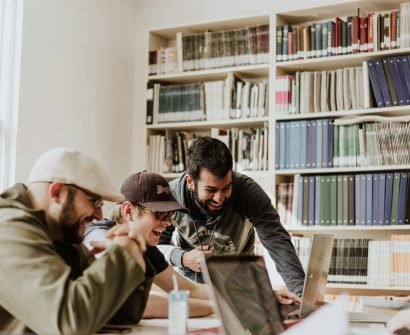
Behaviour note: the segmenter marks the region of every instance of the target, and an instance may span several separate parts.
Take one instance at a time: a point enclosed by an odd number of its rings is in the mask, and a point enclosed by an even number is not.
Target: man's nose
[[[94,219],[99,221],[102,220],[103,216],[102,207],[101,207],[94,209],[93,215]]]
[[[215,193],[213,198],[214,202],[218,203],[218,204],[222,203],[224,199],[224,195],[223,192],[219,191]]]

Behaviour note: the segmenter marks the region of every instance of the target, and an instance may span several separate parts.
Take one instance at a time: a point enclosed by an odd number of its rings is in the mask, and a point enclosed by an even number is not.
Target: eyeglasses
[[[99,196],[91,192],[76,185],[68,184],[64,184],[68,187],[76,188],[86,194],[87,197],[89,197],[89,201],[92,203],[94,208],[96,209],[100,209],[103,205],[103,199]]]
[[[143,207],[154,214],[156,218],[157,219],[161,221],[167,221],[174,220],[176,217],[176,211],[167,211],[163,212],[155,211],[149,209],[145,207]]]

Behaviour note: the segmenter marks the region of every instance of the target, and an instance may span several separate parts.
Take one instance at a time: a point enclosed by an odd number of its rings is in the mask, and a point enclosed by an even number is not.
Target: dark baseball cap
[[[131,175],[125,179],[121,186],[120,191],[125,197],[129,201],[133,203],[137,203],[153,211],[160,212],[174,211],[189,212],[186,208],[177,203],[172,194],[169,184],[164,177],[159,174],[145,171],[131,174]]]

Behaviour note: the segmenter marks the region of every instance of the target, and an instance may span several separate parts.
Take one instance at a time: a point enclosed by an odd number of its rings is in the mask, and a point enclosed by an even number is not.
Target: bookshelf
[[[280,169],[276,164],[279,149],[277,124],[288,122],[311,122],[315,120],[334,120],[342,118],[368,115],[403,117],[410,115],[410,105],[377,108],[369,105],[355,108],[340,108],[336,111],[309,112],[301,114],[278,113],[277,102],[278,76],[295,76],[296,72],[317,71],[334,71],[351,67],[363,67],[363,63],[372,60],[395,56],[410,55],[410,46],[386,50],[292,60],[277,60],[277,26],[307,25],[318,22],[323,23],[338,17],[343,18],[356,15],[358,6],[362,16],[368,13],[391,11],[398,8],[401,1],[360,1],[280,13],[267,13],[261,16],[236,18],[218,22],[207,22],[183,26],[149,30],[149,40],[150,62],[147,73],[147,114],[151,113],[153,121],[146,125],[146,160],[148,169],[161,173],[170,180],[180,176],[178,169],[172,168],[182,163],[173,161],[174,150],[169,149],[171,139],[177,138],[172,146],[183,150],[183,142],[194,133],[199,135],[210,134],[214,128],[224,131],[258,129],[259,146],[267,135],[268,141],[263,144],[268,148],[259,151],[257,156],[251,156],[265,159],[265,163],[251,166],[238,165],[236,169],[254,178],[272,198],[272,202],[276,205],[278,200],[277,188],[282,183],[293,183],[295,176],[313,177],[318,176],[393,173],[397,171],[410,171],[410,164],[399,164],[354,166],[299,167]],[[216,117],[208,118],[211,114],[206,104],[200,107],[205,116],[198,120],[189,119],[159,122],[154,115],[159,113],[157,99],[160,88],[218,81],[224,81],[230,97],[227,101],[224,90],[224,106]],[[215,64],[212,54],[209,50],[207,55],[196,55],[186,61],[191,62],[186,71],[184,55],[191,52],[183,44],[193,43],[194,47],[202,52],[213,45],[204,43],[211,34],[219,35],[219,49],[224,50],[223,44],[238,31],[267,25],[269,34],[269,50],[265,58],[251,53],[248,61],[235,61],[235,52],[227,51],[229,60]],[[387,240],[397,234],[410,235],[410,225],[340,225],[332,226],[314,225],[310,226],[290,224],[285,226],[292,235],[308,237],[315,233],[331,233],[340,239],[362,239]],[[391,295],[410,294],[410,285],[372,285],[337,283],[328,284],[327,293],[333,294],[348,291],[352,294],[367,295]],[[264,81],[265,98],[262,111],[245,117],[246,113],[242,109],[240,117],[234,111],[239,109],[235,102],[239,99],[238,87],[249,81],[251,87]],[[230,132],[228,141],[238,140],[234,132]],[[228,85],[228,80],[237,80],[243,83],[236,86],[237,82]],[[202,98],[208,94],[201,85]],[[160,156],[159,161],[153,157],[154,152]],[[368,92],[372,93],[370,83]],[[237,150],[238,144],[232,149]],[[195,64],[195,57],[199,58]]]
[[[327,133],[321,138],[322,157],[326,151],[322,146],[325,139],[332,146],[330,155],[332,159],[329,165],[324,162],[318,167],[313,164],[308,165],[308,156],[318,154],[315,150],[309,152],[309,142],[306,147],[306,161],[302,162],[290,154],[284,158],[280,155],[285,151],[281,141],[288,138],[280,135],[282,131],[280,125],[307,127],[319,122],[324,125],[325,120],[334,120],[359,117],[357,116],[396,117],[404,119],[410,115],[410,104],[378,108],[371,100],[373,93],[373,88],[365,71],[365,65],[367,61],[406,55],[410,54],[409,46],[385,50],[350,53],[348,49],[345,54],[328,55],[337,51],[327,48],[327,57],[310,50],[316,49],[317,43],[309,44],[302,55],[302,59],[288,59],[298,57],[298,53],[294,50],[285,57],[277,48],[281,47],[283,52],[283,31],[287,31],[287,36],[292,38],[305,28],[309,32],[319,22],[321,30],[329,29],[326,34],[327,37],[330,29],[328,22],[333,21],[333,25],[338,25],[337,18],[346,21],[346,28],[353,20],[347,18],[357,15],[359,7],[359,15],[368,18],[368,13],[391,12],[399,7],[400,1],[361,1],[354,3],[345,3],[304,10],[276,13],[272,16],[271,23],[275,37],[282,35],[282,41],[276,39],[273,48],[273,55],[271,78],[273,94],[277,97],[281,89],[277,76],[297,78],[299,72],[303,79],[303,72],[321,73],[326,72],[326,77],[320,77],[327,81],[327,90],[332,91],[329,82],[333,76],[332,72],[345,71],[349,68],[358,68],[364,81],[359,87],[365,91],[367,86],[369,97],[366,100],[366,94],[360,98],[362,105],[353,106],[352,102],[355,98],[350,95],[349,108],[342,108],[346,101],[342,99],[341,108],[329,108],[330,103],[318,106],[311,102],[305,113],[294,112],[298,102],[289,101],[288,111],[283,112],[282,107],[277,100],[271,105],[271,134],[270,143],[275,152],[275,165],[273,169],[273,183],[276,188],[283,186],[281,195],[285,195],[289,190],[284,186],[301,180],[306,183],[302,188],[307,194],[297,195],[297,187],[292,186],[292,204],[285,209],[283,216],[289,219],[286,228],[291,234],[302,238],[311,236],[316,233],[327,233],[334,234],[337,239],[342,239],[348,243],[353,239],[368,239],[378,241],[390,240],[395,235],[410,235],[410,225],[405,224],[373,225],[379,217],[371,210],[375,208],[375,201],[380,199],[372,193],[369,201],[364,195],[364,202],[352,203],[353,212],[362,205],[366,208],[363,216],[368,215],[367,211],[370,205],[370,222],[361,223],[356,221],[347,226],[344,222],[342,215],[338,216],[339,212],[348,213],[348,202],[344,208],[344,200],[326,202],[322,199],[337,199],[342,198],[342,193],[337,193],[342,184],[338,184],[338,175],[342,181],[342,176],[370,176],[370,183],[377,186],[374,193],[377,194],[379,183],[373,184],[372,179],[399,171],[404,172],[407,176],[410,169],[409,163],[403,161],[399,164],[375,164],[369,161],[354,166],[335,164],[336,148],[332,143],[336,142],[335,125],[330,138]],[[380,282],[376,285],[370,284],[348,283],[348,279],[336,278],[336,282],[328,283],[326,293],[331,294],[339,294],[343,292],[348,292],[353,295],[410,295],[410,281],[405,285],[400,285],[396,282],[387,285]],[[348,263],[358,261],[358,253],[362,252],[360,248],[354,249],[356,254],[341,255],[342,260],[335,268],[354,266]],[[321,181],[333,179],[337,181],[329,188],[323,188]],[[330,219],[326,222],[316,222],[317,217],[323,218],[323,214]],[[292,148],[286,147],[286,151],[294,151],[296,146],[294,142]],[[338,86],[341,91],[345,90],[346,82]],[[324,96],[323,90],[318,94],[316,89],[312,89],[314,94]],[[330,208],[326,215],[323,209],[324,205]],[[317,97],[310,97],[303,102],[307,103]],[[309,35],[311,39],[318,39],[318,35]],[[302,99],[303,88],[300,91],[298,99]],[[275,193],[277,200],[281,202],[279,194]],[[352,195],[358,198],[355,193],[349,193],[346,198]],[[352,29],[347,31],[354,35],[353,24]],[[343,264],[343,256],[349,260]],[[290,137],[296,133],[290,130]],[[311,83],[316,86],[316,78]],[[372,189],[365,186],[366,192]],[[288,43],[288,52],[292,43]],[[354,82],[355,77],[348,77]],[[290,94],[295,94],[291,87]],[[305,191],[305,189],[311,190],[313,186],[314,191]],[[304,87],[311,89],[310,84]],[[308,200],[314,197],[313,203]],[[326,92],[327,100],[331,100]],[[308,134],[304,139],[308,142]],[[287,167],[286,159],[290,159]],[[319,43],[323,49],[324,43]],[[298,151],[299,156],[304,154]],[[319,201],[319,210],[316,208]],[[293,31],[291,36],[288,31]],[[280,165],[283,158],[284,164]],[[298,83],[302,85],[302,79]]]
[[[154,71],[149,65],[147,79],[149,95],[153,99],[147,105],[153,110],[153,114],[161,114],[160,97],[163,92],[155,91],[154,84],[163,88],[201,83],[201,96],[203,117],[196,120],[188,119],[159,122],[154,115],[152,124],[146,124],[147,142],[147,168],[161,173],[169,180],[178,177],[183,169],[175,161],[177,147],[185,151],[191,137],[198,135],[209,135],[219,132],[220,139],[225,140],[231,149],[236,150],[235,160],[237,169],[258,181],[273,198],[271,174],[268,158],[269,106],[270,97],[269,80],[270,65],[269,44],[269,30],[270,14],[260,16],[236,18],[220,22],[197,23],[193,25],[151,30],[149,36],[150,63],[156,63]],[[159,164],[152,154],[155,149],[149,143],[154,136],[160,136],[161,145],[166,147],[160,153]],[[224,83],[222,90],[216,89],[216,95],[212,95],[212,88],[207,91],[206,83],[219,83]],[[261,163],[253,164],[250,149],[245,140],[250,138],[253,144],[257,141],[253,156]],[[217,100],[223,95],[223,104],[218,107],[211,106],[212,100]],[[245,52],[238,46],[248,42],[249,51]],[[170,58],[161,59],[164,50],[169,50]],[[190,49],[191,44],[201,52],[200,56]],[[257,91],[252,105],[252,90],[257,87]],[[244,145],[248,147],[240,155],[239,148]],[[242,42],[231,42],[238,36]],[[174,149],[174,153],[169,154],[171,145]],[[168,66],[160,63],[173,63]],[[170,162],[174,158],[173,167]],[[231,81],[229,88],[227,80]],[[241,157],[245,164],[240,162]],[[218,54],[217,49],[222,51]],[[207,100],[208,95],[211,100]]]

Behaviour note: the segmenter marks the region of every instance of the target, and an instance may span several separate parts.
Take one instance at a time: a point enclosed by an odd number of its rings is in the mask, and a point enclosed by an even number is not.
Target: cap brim
[[[174,201],[159,201],[155,202],[149,202],[141,203],[143,206],[153,211],[159,212],[176,211],[187,213],[189,212],[189,210],[181,205]]]
[[[122,202],[126,200],[123,194],[119,193],[107,193],[103,194],[99,194],[103,200],[113,202]]]

